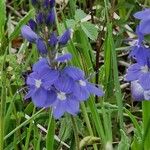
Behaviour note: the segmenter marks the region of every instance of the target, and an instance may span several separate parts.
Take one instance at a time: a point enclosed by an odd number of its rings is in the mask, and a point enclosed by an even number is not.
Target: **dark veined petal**
[[[131,84],[131,89],[132,97],[134,101],[140,101],[144,100],[144,90],[137,80],[136,81],[132,81]]]
[[[46,24],[49,25],[53,25],[55,23],[55,19],[56,17],[54,7],[53,10],[52,8],[48,14],[46,21]]]
[[[83,71],[82,70],[78,68],[73,66],[68,66],[70,67],[66,67],[64,70],[64,73],[68,74],[67,75],[75,80],[77,80],[84,79],[84,75],[85,76]]]
[[[74,85],[74,81],[69,77],[64,75],[60,75],[60,76],[56,82],[54,84],[55,88],[59,91],[66,93],[71,93],[73,91]]]
[[[47,68],[48,69],[45,68],[42,72],[43,75],[41,77],[43,83],[43,87],[46,89],[49,89],[50,88],[53,83],[54,85],[54,82],[58,80],[59,76],[59,71],[53,69]],[[45,73],[46,74],[43,73],[44,71]]]
[[[68,61],[72,59],[72,55],[70,53],[66,53],[68,54],[65,54],[56,58],[56,61],[60,62],[64,62]]]
[[[58,43],[61,45],[66,45],[71,38],[72,34],[72,30],[71,29],[67,29],[59,38]]]
[[[32,97],[32,96],[36,91],[37,90],[34,86],[30,86],[29,89],[28,93],[26,94],[24,98],[25,98],[25,100],[31,97]]]
[[[28,76],[26,81],[27,85],[32,85],[30,86],[35,85],[35,79],[39,79],[39,75],[35,72],[33,72],[28,75],[30,76]]]
[[[90,95],[90,93],[87,88],[86,86],[82,86],[78,84],[80,83],[76,83],[75,86],[73,94],[74,94],[76,98],[80,101],[84,101],[88,99]]]
[[[146,90],[148,91],[144,91],[144,99],[146,100],[150,100],[150,90]]]
[[[79,101],[77,101],[75,97],[71,96],[72,97],[69,97],[66,103],[66,109],[69,114],[76,115],[79,111]]]
[[[38,50],[41,54],[47,54],[47,48],[45,43],[43,39],[42,38],[38,38],[36,41],[36,45]]]
[[[134,14],[134,17],[138,19],[143,20],[150,18],[150,9],[144,9],[144,10],[137,12]]]
[[[88,91],[92,94],[94,94],[98,96],[103,96],[104,94],[104,93],[101,87],[97,88],[94,84],[88,83],[87,82],[87,87]]]
[[[24,39],[25,38],[26,39],[30,42],[35,42],[36,41],[38,37],[36,33],[34,32],[33,31],[29,26],[25,25],[21,28],[21,33]]]
[[[53,115],[55,119],[58,119],[65,113],[66,109],[66,101],[62,101],[58,100],[54,103],[53,108]]]
[[[48,43],[51,47],[55,47],[57,44],[58,40],[56,35],[53,31],[53,34],[52,32],[48,41]]]
[[[40,107],[48,107],[52,105],[55,101],[56,100],[56,96],[55,92],[46,90],[42,88],[39,88],[32,96],[32,100],[35,105],[35,106]]]
[[[150,72],[144,74],[139,78],[139,82],[143,89],[146,90],[150,90]]]
[[[50,67],[48,63],[48,60],[45,58],[41,58],[39,61],[34,64],[32,69],[34,70],[32,71],[39,72],[44,68]]]
[[[141,33],[145,35],[150,34],[150,18],[146,20],[143,20],[140,22],[139,29]],[[150,13],[150,12],[149,11],[149,13]]]
[[[137,63],[132,65],[127,69],[127,75],[126,73],[125,80],[128,81],[132,81],[140,79],[139,78],[143,73],[141,69],[142,66]]]

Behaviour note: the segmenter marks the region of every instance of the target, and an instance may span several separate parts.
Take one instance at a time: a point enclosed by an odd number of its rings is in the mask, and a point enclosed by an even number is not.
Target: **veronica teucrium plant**
[[[54,6],[55,8],[55,0],[32,0],[32,4],[36,10],[36,14],[35,19],[31,19],[28,23],[28,25],[24,25],[21,30],[21,33],[24,38],[30,42],[36,45],[38,51],[40,55],[39,60],[33,65],[32,69],[32,73],[28,75],[26,82],[28,86],[29,91],[25,97],[27,99],[31,98],[35,106],[39,107],[52,108],[54,118],[58,119],[66,112],[72,115],[76,115],[79,111],[79,106],[80,102],[85,101],[89,98],[90,94],[93,94],[99,96],[103,96],[103,92],[101,86],[97,87],[93,84],[89,82],[85,76],[84,71],[74,66],[71,66],[66,62],[71,61],[72,56],[69,52],[64,54],[63,49],[67,44],[72,37],[73,37],[73,33],[72,29],[65,29],[67,30],[58,37],[56,27],[55,21],[56,17]]]
[[[144,38],[145,36],[150,34],[150,9],[145,9],[134,14],[134,17],[140,20],[140,22],[136,29],[137,39],[131,49],[130,57],[131,57],[134,59],[135,63],[130,66],[127,70],[127,74],[126,74],[125,78],[127,81],[131,81],[131,87],[132,95],[133,99],[137,101],[146,100],[150,100],[150,48],[145,45]]]

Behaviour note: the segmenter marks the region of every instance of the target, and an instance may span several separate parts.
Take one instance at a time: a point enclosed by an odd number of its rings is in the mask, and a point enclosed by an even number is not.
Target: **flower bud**
[[[35,21],[32,19],[30,19],[28,23],[31,29],[34,31],[37,29],[37,25]]]
[[[44,22],[44,15],[41,11],[39,14],[37,14],[36,20],[39,25],[43,24]]]
[[[68,42],[72,37],[72,30],[71,29],[67,29],[60,37],[58,43],[59,41],[59,44],[63,46],[67,44]]]
[[[41,54],[47,54],[47,50],[46,45],[42,38],[38,38],[36,41],[36,45],[38,50]]]
[[[51,25],[55,23],[55,13],[54,9],[51,9],[49,13],[48,14],[46,21],[47,26],[48,25]]]
[[[53,33],[51,33],[50,37],[48,41],[48,42],[51,47],[55,47],[57,44],[58,40],[56,35],[53,31]]]
[[[38,37],[36,33],[34,32],[33,31],[29,26],[25,25],[24,25],[21,30],[21,32],[22,36],[30,42],[35,42]]]

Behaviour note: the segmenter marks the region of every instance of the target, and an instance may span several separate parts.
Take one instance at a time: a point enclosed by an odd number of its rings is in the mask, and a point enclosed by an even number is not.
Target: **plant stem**
[[[75,118],[72,116],[71,115],[71,119],[73,127],[74,134],[76,146],[76,150],[80,150],[79,145],[80,140],[79,139],[78,133],[78,129]]]

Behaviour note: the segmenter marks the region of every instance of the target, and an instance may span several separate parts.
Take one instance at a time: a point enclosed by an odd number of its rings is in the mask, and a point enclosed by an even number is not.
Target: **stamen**
[[[41,80],[36,80],[35,78],[35,86],[38,88],[40,88],[41,84],[42,84]]]
[[[64,100],[66,100],[66,94],[64,92],[61,92],[57,93],[57,98],[63,101]]]
[[[86,86],[86,82],[82,80],[79,80],[79,84],[82,86]]]
[[[142,65],[141,70],[143,73],[147,73],[149,70],[148,66],[146,65],[144,66],[143,67]]]

